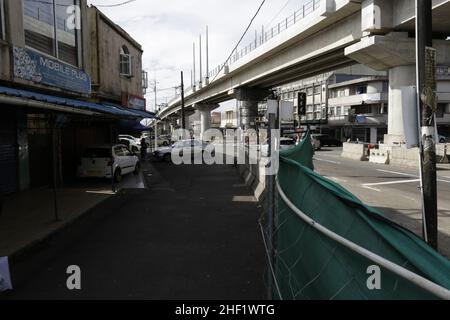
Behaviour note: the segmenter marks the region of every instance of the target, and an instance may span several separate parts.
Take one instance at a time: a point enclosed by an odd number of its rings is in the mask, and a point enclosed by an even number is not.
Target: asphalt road
[[[315,166],[318,173],[342,185],[370,206],[380,209],[389,218],[412,231],[422,236],[422,213],[421,196],[419,188],[419,170],[414,168],[379,165],[366,162],[361,162],[345,159],[341,157],[342,148],[327,148],[315,154]],[[439,251],[444,255],[450,258],[450,166],[440,166],[438,173],[439,241]]]
[[[28,254],[11,263],[14,291],[0,297],[7,299],[263,299],[265,295],[264,277],[265,269],[265,254],[258,225],[259,211],[250,191],[242,182],[233,166],[193,166],[181,167],[166,163],[156,163],[155,167],[145,168],[144,175],[149,186],[147,190],[125,190],[97,207],[74,224],[48,240]],[[69,265],[78,265],[81,269],[82,291],[68,291],[66,284],[67,276],[66,271]]]

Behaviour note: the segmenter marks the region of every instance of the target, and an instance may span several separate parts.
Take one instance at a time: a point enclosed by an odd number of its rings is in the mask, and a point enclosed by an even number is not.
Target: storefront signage
[[[91,94],[91,79],[89,75],[83,71],[70,65],[44,55],[38,53],[27,48],[13,47],[14,63],[14,73],[15,77],[35,82],[36,83],[55,87],[83,94]]]
[[[146,111],[146,99],[133,95],[123,92],[122,95],[122,105],[129,108],[136,110]]]

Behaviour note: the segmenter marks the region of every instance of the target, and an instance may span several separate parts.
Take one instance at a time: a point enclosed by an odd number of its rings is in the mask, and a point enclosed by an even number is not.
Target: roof
[[[156,114],[143,111],[139,111],[131,109],[127,109],[117,105],[96,103],[87,101],[69,98],[54,96],[55,95],[44,94],[32,91],[0,86],[0,95],[5,95],[11,97],[23,98],[44,103],[48,103],[52,105],[73,108],[73,112],[80,111],[90,111],[96,113],[110,115],[122,118],[156,118]]]

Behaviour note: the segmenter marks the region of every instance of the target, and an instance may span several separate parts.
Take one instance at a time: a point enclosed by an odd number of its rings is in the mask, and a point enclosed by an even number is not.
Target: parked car
[[[336,146],[334,147],[338,147],[342,146],[342,142],[335,138],[329,135],[325,134],[312,134],[311,136],[315,139],[319,140],[321,144],[321,147],[327,146],[331,147]]]
[[[197,140],[182,140],[175,143],[170,147],[166,147],[157,149],[154,153],[154,157],[159,160],[164,160],[162,161],[171,162],[172,152],[175,152],[181,156],[183,156],[183,149],[191,148],[193,155],[203,154],[209,145],[201,141]],[[212,154],[214,157],[214,150]]]
[[[440,135],[438,137],[438,142],[441,143],[448,143],[446,142],[450,140],[447,139],[447,137]]]
[[[134,140],[136,142],[140,141],[139,140],[139,139],[131,135],[121,134],[118,135],[119,139],[121,138],[125,138],[130,140]]]
[[[287,150],[295,146],[295,141],[293,138],[283,137],[281,138],[280,139],[280,151]],[[269,153],[269,147],[268,140],[265,140],[261,145],[261,155],[265,157],[268,157]]]
[[[171,145],[171,143],[170,139],[166,136],[161,136],[157,137],[157,142],[158,146],[163,146],[167,147]],[[147,144],[152,146],[155,145],[155,136],[153,135],[144,135],[140,138],[144,138]]]
[[[135,139],[131,139],[123,136],[119,136],[119,143],[125,145],[134,153],[138,154],[140,151],[141,146],[140,145],[140,141],[138,144]]]
[[[129,150],[125,145],[118,144],[111,147],[110,145],[90,147],[85,150],[79,162],[77,176],[80,178],[107,178],[111,179],[113,174],[115,182],[121,182],[123,175],[131,173],[138,174],[140,171],[140,164],[138,156]]]
[[[320,151],[322,147],[321,141],[313,135],[310,135],[311,139],[311,142],[313,147],[315,151]],[[305,139],[305,135],[307,134],[304,134],[301,139],[300,141],[303,141]]]
[[[322,147],[322,144],[320,140],[313,136],[311,136],[311,141],[315,151],[320,151]]]

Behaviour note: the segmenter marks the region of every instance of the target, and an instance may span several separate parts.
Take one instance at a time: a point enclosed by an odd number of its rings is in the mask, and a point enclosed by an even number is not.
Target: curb
[[[119,190],[119,191],[107,198],[101,201],[89,209],[70,220],[63,221],[59,228],[43,236],[38,239],[32,241],[15,252],[9,255],[10,264],[13,264],[20,260],[23,257],[29,254],[45,242],[60,234],[71,226],[77,222],[81,220],[90,214],[107,201],[117,196],[120,196],[125,190]]]

